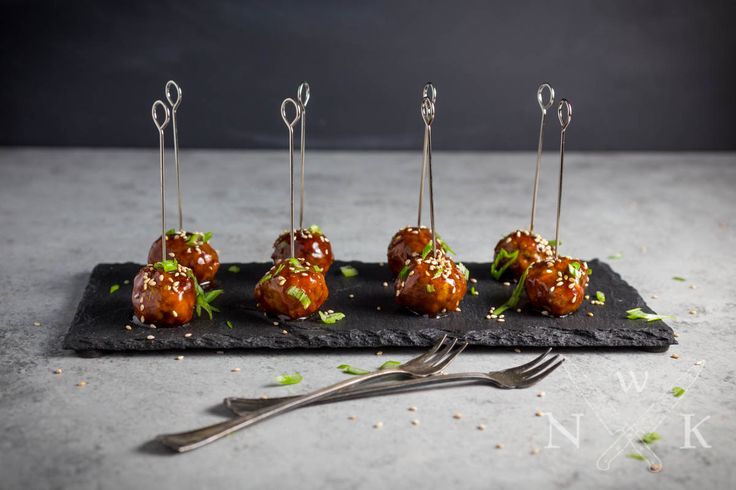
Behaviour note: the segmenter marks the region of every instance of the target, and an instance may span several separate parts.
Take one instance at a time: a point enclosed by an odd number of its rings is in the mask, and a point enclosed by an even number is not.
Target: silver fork
[[[245,428],[261,421],[300,407],[311,404],[341,390],[366,383],[384,377],[399,375],[409,376],[413,378],[422,378],[438,373],[458,356],[466,348],[467,342],[456,347],[457,339],[453,339],[449,344],[443,346],[447,336],[443,336],[429,351],[395,368],[381,370],[340,382],[295,398],[290,399],[230,420],[187,432],[160,435],[156,437],[157,441],[178,452],[186,452],[207,445],[241,429]]]
[[[471,372],[440,375],[417,379],[390,381],[359,388],[344,390],[319,400],[314,404],[322,404],[367,397],[406,392],[417,388],[455,382],[468,381],[482,382],[503,389],[521,389],[530,387],[545,378],[561,365],[564,359],[558,355],[548,357],[551,349],[547,351],[528,363],[499,371],[493,371],[486,373]],[[259,398],[255,399],[232,397],[224,399],[224,404],[231,410],[239,415],[244,415],[299,397],[292,396],[265,399]]]

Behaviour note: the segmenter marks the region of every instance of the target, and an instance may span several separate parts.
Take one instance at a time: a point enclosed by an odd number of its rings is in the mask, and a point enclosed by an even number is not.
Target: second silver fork
[[[527,388],[539,382],[560,366],[565,359],[559,355],[549,356],[551,349],[548,350],[531,361],[524,364],[503,370],[484,373],[480,372],[474,372],[443,374],[417,379],[389,381],[340,391],[320,400],[315,404],[322,404],[375,396],[379,396],[412,391],[420,388],[444,384],[466,382],[484,383],[502,389],[520,389]],[[247,398],[229,397],[224,400],[224,404],[237,415],[244,415],[299,397],[260,398]]]

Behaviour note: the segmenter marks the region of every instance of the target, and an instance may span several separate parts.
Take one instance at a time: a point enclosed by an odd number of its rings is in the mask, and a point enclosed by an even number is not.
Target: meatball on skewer
[[[425,125],[425,155],[429,180],[430,217],[432,230],[429,239],[428,253],[406,259],[405,266],[401,270],[395,282],[396,303],[416,313],[435,317],[443,313],[460,310],[459,305],[466,292],[468,275],[466,270],[462,264],[457,264],[444,254],[437,238],[435,223],[432,170],[432,136],[431,127],[435,114],[434,104],[428,96],[422,100],[421,112]]]
[[[558,107],[558,118],[561,124],[560,147],[560,167],[558,193],[554,256],[550,259],[532,264],[529,268],[524,286],[532,306],[544,314],[550,314],[556,316],[564,316],[576,311],[582,304],[588,282],[588,266],[584,261],[567,257],[559,257],[558,250],[560,231],[560,220],[563,183],[565,140],[566,131],[572,119],[572,107],[566,99],[562,99]],[[567,113],[567,117],[563,118],[563,108]]]
[[[303,319],[317,311],[328,297],[328,290],[321,267],[311,263],[305,258],[295,256],[294,195],[294,126],[302,114],[302,106],[290,97],[281,102],[281,115],[287,127],[289,134],[290,203],[289,258],[279,259],[256,285],[254,294],[258,308],[265,313],[291,319]],[[289,104],[294,106],[296,113],[293,119],[289,119],[286,110]]]
[[[158,238],[151,246],[148,256],[148,263],[154,263],[166,260],[175,259],[180,264],[191,269],[199,283],[206,286],[213,280],[220,266],[218,252],[208,243],[213,233],[191,233],[184,230],[182,198],[180,173],[179,144],[176,114],[182,99],[182,91],[178,84],[171,79],[165,86],[166,98],[171,107],[171,119],[173,130],[175,165],[177,188],[178,216],[178,230],[172,229],[167,232],[163,238]],[[167,256],[161,256],[161,239],[167,240]],[[176,91],[176,99],[172,95],[172,91]]]
[[[547,111],[554,103],[554,90],[548,83],[542,83],[537,90],[537,100],[542,113],[541,118],[535,171],[532,196],[531,220],[529,230],[517,230],[502,238],[494,248],[494,259],[491,269],[491,274],[497,281],[503,278],[514,279],[519,279],[531,264],[552,258],[552,250],[547,241],[539,235],[534,233],[535,218],[543,142],[544,127]],[[545,104],[543,95],[546,88],[549,92],[549,99]]]
[[[158,326],[176,326],[185,324],[191,320],[197,299],[191,270],[178,264],[175,260],[165,260],[149,264],[140,269],[134,279],[132,294],[132,302],[136,319],[141,323],[146,323]],[[168,124],[171,117],[167,106],[158,99],[152,106],[152,116],[159,133],[160,152],[159,152],[162,231],[160,246],[162,257],[166,257],[165,224],[165,205],[164,130]],[[165,118],[163,122],[159,123],[157,112],[158,106],[164,109]]]
[[[298,258],[304,258],[311,264],[319,267],[326,273],[334,261],[330,240],[325,236],[319,226],[315,225],[304,228],[305,165],[305,142],[306,110],[310,97],[310,85],[305,81],[300,84],[297,91],[297,102],[300,112],[301,137],[300,142],[301,163],[300,188],[299,227],[294,230],[294,256]],[[274,242],[274,251],[271,258],[276,263],[283,259],[291,257],[291,235],[290,231],[285,231]]]
[[[387,250],[387,261],[392,274],[397,276],[409,259],[419,256],[427,257],[432,246],[432,230],[422,225],[422,210],[427,168],[427,155],[428,131],[425,126],[423,145],[417,217],[417,226],[405,226],[393,235]],[[427,98],[434,104],[436,102],[437,92],[432,82],[427,82],[422,91],[422,99]],[[455,253],[437,234],[435,248],[440,247],[443,253]]]

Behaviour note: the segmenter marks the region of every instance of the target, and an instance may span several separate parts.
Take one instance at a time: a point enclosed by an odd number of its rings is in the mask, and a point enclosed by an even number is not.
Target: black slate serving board
[[[347,262],[336,262],[327,275],[330,297],[321,310],[331,309],[345,313],[346,318],[332,325],[325,325],[317,318],[304,321],[284,321],[266,317],[255,309],[253,286],[270,267],[267,263],[238,264],[240,272],[228,272],[229,264],[222,264],[214,286],[226,290],[214,303],[220,310],[211,322],[205,315],[182,327],[153,329],[132,322],[131,294],[132,280],[141,266],[137,264],[99,264],[94,269],[64,343],[65,348],[81,351],[145,351],[171,349],[288,348],[418,346],[427,346],[442,333],[448,333],[474,345],[491,346],[640,348],[653,351],[664,351],[675,342],[672,329],[661,321],[650,322],[626,320],[626,310],[637,307],[651,311],[638,293],[605,263],[594,260],[588,263],[593,270],[588,291],[594,299],[596,290],[606,293],[606,305],[597,307],[586,300],[579,311],[565,318],[545,317],[531,310],[522,298],[520,314],[513,310],[506,311],[504,323],[486,319],[490,306],[500,306],[510,297],[513,288],[490,279],[490,264],[471,263],[466,265],[478,282],[474,286],[479,294],[473,297],[469,291],[461,305],[462,311],[437,319],[421,317],[400,309],[395,303],[392,279],[388,266],[376,263],[348,262],[359,270],[359,276],[350,278],[342,277],[339,267]],[[113,293],[109,292],[112,284],[120,284],[120,289]]]

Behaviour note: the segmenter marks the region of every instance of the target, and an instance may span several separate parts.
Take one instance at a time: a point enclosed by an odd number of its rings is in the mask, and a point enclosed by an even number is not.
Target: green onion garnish
[[[341,266],[340,269],[341,272],[344,277],[348,278],[357,276],[359,274],[357,269],[352,266],[348,265],[344,266]]]
[[[647,313],[643,312],[641,308],[635,308],[633,309],[627,310],[627,319],[634,320],[642,319],[650,322],[658,320],[662,320],[666,318],[674,318],[670,315],[660,315],[651,313]]]
[[[525,280],[529,271],[530,265],[524,272],[520,278],[509,300],[501,306],[494,309],[493,313],[496,315],[500,315],[501,314],[508,309],[516,307],[523,293]]]
[[[345,318],[345,314],[340,312],[328,313],[323,312],[319,310],[319,315],[322,322],[326,324],[333,324]]]
[[[287,294],[297,299],[301,304],[304,309],[308,308],[311,304],[311,300],[303,289],[299,288],[295,286],[291,286],[287,291]]]
[[[175,258],[169,260],[165,260],[157,262],[153,265],[155,269],[159,270],[163,270],[165,272],[172,272],[178,270],[178,264]]]
[[[684,395],[685,391],[687,391],[683,388],[678,386],[676,386],[672,388],[671,393],[672,391],[673,396],[678,398]]]
[[[276,377],[276,383],[283,385],[288,385],[299,384],[303,380],[303,376],[298,372],[291,375],[285,373],[281,375]]]
[[[515,250],[510,253],[505,249],[502,248],[497,254],[491,267],[491,276],[496,280],[500,280],[501,277],[510,266],[518,260],[519,250]]]
[[[341,364],[336,368],[347,374],[355,375],[359,375],[368,374],[370,371],[363,369],[354,367],[347,364]]]
[[[120,285],[118,284],[114,284],[110,286],[109,290],[109,294],[113,294],[114,293],[120,289]]]
[[[232,265],[228,268],[228,272],[235,273],[239,273],[241,270],[239,266],[237,265]]]
[[[402,364],[398,361],[392,360],[390,360],[385,362],[379,367],[379,370],[394,368]]]

